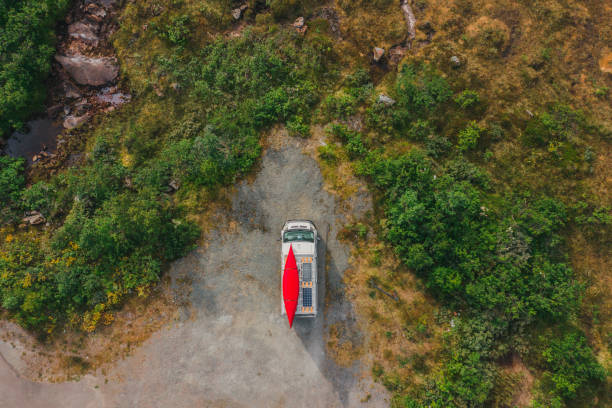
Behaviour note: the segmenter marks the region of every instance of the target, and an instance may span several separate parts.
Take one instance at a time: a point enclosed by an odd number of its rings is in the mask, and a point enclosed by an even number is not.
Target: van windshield
[[[291,230],[285,232],[283,236],[283,242],[305,241],[310,242],[314,242],[314,232],[306,230]]]

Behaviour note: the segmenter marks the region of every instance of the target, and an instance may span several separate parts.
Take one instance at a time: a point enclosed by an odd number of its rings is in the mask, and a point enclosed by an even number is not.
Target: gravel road
[[[56,384],[33,383],[18,376],[19,353],[0,341],[0,350],[6,358],[0,359],[0,407],[325,407],[375,407],[388,405],[388,395],[368,378],[368,368],[356,361],[351,367],[340,367],[330,357],[326,349],[327,332],[332,324],[343,322],[343,336],[356,344],[364,340],[356,325],[353,307],[343,296],[342,275],[348,267],[348,250],[336,240],[337,226],[341,224],[334,197],[324,191],[322,177],[315,161],[302,153],[302,141],[284,138],[280,146],[267,148],[255,180],[240,183],[224,221],[207,238],[208,245],[197,249],[171,266],[170,274],[178,289],[185,287],[177,282],[190,282],[191,292],[183,293],[188,302],[181,310],[181,320],[156,333],[129,357],[121,361],[105,377],[99,374],[85,376],[80,382]],[[313,219],[323,238],[319,247],[319,258],[328,260],[326,271],[320,271],[319,298],[320,316],[316,319],[297,319],[291,331],[285,318],[280,315],[279,285],[280,277],[279,232],[284,220],[293,218]]]

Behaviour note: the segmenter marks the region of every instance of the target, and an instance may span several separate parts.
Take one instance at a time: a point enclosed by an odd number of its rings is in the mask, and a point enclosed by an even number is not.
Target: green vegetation
[[[21,127],[31,114],[42,109],[42,105],[46,97],[46,90],[44,82],[50,71],[55,39],[54,28],[58,19],[62,18],[70,0],[25,0],[16,2],[6,1],[0,2],[0,63],[0,137],[6,135],[11,129]]]
[[[411,387],[393,372],[385,374],[379,366],[381,382],[395,394],[397,406],[464,407],[490,405],[496,395],[500,373],[496,363],[517,353],[552,380],[542,385],[542,403],[572,404],[594,397],[605,380],[605,370],[596,360],[582,333],[575,325],[584,288],[577,280],[569,263],[563,236],[571,219],[569,209],[561,200],[537,191],[500,192],[487,171],[463,157],[464,151],[477,151],[484,131],[475,120],[456,121],[457,131],[435,117],[453,109],[447,102],[451,93],[449,84],[435,69],[421,64],[403,66],[394,84],[396,104],[384,107],[375,103],[367,109],[371,129],[389,131],[396,139],[362,150],[361,135],[341,125],[332,125],[329,133],[342,144],[358,175],[366,177],[378,193],[380,210],[384,212],[380,233],[392,246],[402,262],[422,279],[428,290],[447,310],[461,313],[453,319],[454,328],[445,338],[443,349],[444,365],[440,370],[425,376],[426,388]],[[588,127],[583,115],[566,107],[557,105],[526,123],[527,142],[544,147],[553,140],[577,142],[577,133]],[[605,223],[603,211],[588,210],[583,203],[579,207],[584,215],[575,221],[597,224]],[[454,100],[464,110],[478,103],[477,93],[462,91]],[[441,160],[433,141],[452,136],[458,134],[456,149],[445,143]],[[424,148],[394,149],[404,138],[421,143]],[[542,340],[530,346],[532,336],[540,336]],[[542,331],[543,327],[555,328],[555,333]],[[536,359],[531,353],[540,353]]]
[[[341,0],[334,6],[317,1],[285,0],[249,0],[241,22],[235,25],[230,10],[240,4],[226,0],[136,1],[125,3],[113,41],[134,100],[130,104],[95,123],[95,129],[84,135],[84,163],[49,177],[26,180],[23,161],[0,157],[0,304],[24,327],[49,334],[66,325],[90,331],[113,320],[113,312],[128,295],[143,295],[158,282],[167,263],[187,253],[200,235],[199,214],[216,198],[219,189],[248,174],[261,155],[263,135],[276,124],[283,124],[292,136],[306,138],[323,126],[328,141],[317,148],[323,170],[353,193],[351,181],[341,180],[349,170],[368,183],[375,197],[374,213],[346,224],[340,236],[354,243],[371,269],[351,295],[386,304],[365,309],[370,327],[381,327],[370,345],[378,356],[371,374],[391,391],[393,407],[512,407],[519,392],[535,407],[608,406],[612,345],[608,262],[612,224],[608,169],[612,115],[608,98],[610,79],[592,62],[611,32],[606,14],[596,2],[522,1],[414,1],[418,22],[415,41],[396,67],[389,48],[406,40],[406,24],[395,0]],[[41,82],[48,70],[53,25],[66,3],[38,0],[0,8],[0,27],[16,27],[0,33],[0,133],[18,126],[45,97]],[[40,211],[49,226],[18,227],[26,211]],[[385,63],[370,65],[371,47],[385,46]],[[289,23],[302,14],[310,27],[300,34]],[[427,294],[417,301],[404,294],[412,283]]]
[[[25,160],[21,159],[14,159],[7,156],[0,156],[0,222],[4,222],[8,221],[14,207],[18,205],[21,192],[25,185],[25,178],[23,174],[24,168]]]
[[[552,374],[550,376],[557,394],[566,399],[573,399],[577,397],[582,389],[594,383],[596,384],[605,381],[606,372],[594,358],[592,353],[582,333],[574,332],[568,332],[561,338],[552,339],[549,346],[543,352],[543,357]]]
[[[339,142],[343,143],[350,159],[352,160],[364,156],[368,150],[364,142],[363,142],[361,134],[357,132],[349,130],[345,125],[333,124],[328,129],[329,134],[334,136]]]
[[[466,109],[470,109],[476,107],[480,102],[480,98],[477,92],[472,90],[464,90],[458,95],[453,99],[461,108]]]
[[[450,99],[452,92],[447,82],[435,73],[431,66],[425,65],[403,65],[394,86],[392,96],[397,102],[391,107],[381,104],[375,104],[368,108],[368,122],[372,126],[393,134],[401,134],[411,127],[414,121],[433,114],[446,102]]]
[[[480,138],[480,135],[482,131],[475,121],[471,121],[467,127],[459,132],[458,139],[458,149],[461,151],[466,151],[475,148]]]

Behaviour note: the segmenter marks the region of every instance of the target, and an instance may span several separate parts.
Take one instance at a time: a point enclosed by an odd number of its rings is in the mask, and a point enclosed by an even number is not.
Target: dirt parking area
[[[388,405],[388,396],[380,386],[371,381],[367,364],[358,359],[349,364],[337,365],[326,345],[330,328],[341,324],[340,341],[360,346],[366,339],[359,330],[354,308],[344,296],[342,276],[349,267],[349,250],[335,238],[342,222],[334,197],[325,191],[322,177],[316,162],[303,153],[304,142],[284,137],[282,142],[266,150],[255,178],[238,186],[230,208],[219,218],[225,220],[207,235],[206,244],[171,266],[170,273],[178,298],[185,300],[180,319],[156,333],[130,356],[120,361],[110,370],[85,376],[78,382],[56,384],[34,383],[19,376],[20,359],[19,346],[0,341],[0,407],[305,407],[375,407]],[[319,317],[315,319],[297,319],[293,331],[280,313],[280,250],[279,233],[284,220],[293,218],[312,219],[320,230],[319,260],[326,259],[326,269],[319,271]]]

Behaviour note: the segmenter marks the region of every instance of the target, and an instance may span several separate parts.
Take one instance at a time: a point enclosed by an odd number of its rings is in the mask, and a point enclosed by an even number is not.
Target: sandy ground
[[[303,147],[299,140],[285,139],[283,143],[266,151],[256,178],[250,183],[244,182],[238,187],[229,212],[221,217],[225,221],[209,234],[206,247],[199,248],[171,266],[170,275],[178,290],[186,286],[178,282],[189,282],[190,293],[176,293],[188,298],[187,306],[181,309],[181,319],[156,333],[130,356],[119,362],[109,371],[85,376],[78,382],[56,384],[34,383],[20,376],[20,344],[0,342],[0,407],[327,407],[375,407],[388,405],[388,397],[381,386],[370,382],[367,364],[356,361],[348,367],[337,366],[325,347],[330,325],[342,324],[341,340],[358,345],[365,341],[358,328],[352,304],[343,296],[342,275],[348,267],[348,249],[336,240],[337,227],[342,224],[334,198],[323,189],[323,181],[316,162],[301,152]],[[319,258],[327,260],[327,269],[319,272],[319,305],[321,313],[318,318],[297,320],[293,331],[289,329],[286,319],[280,315],[279,282],[280,254],[279,232],[284,220],[293,218],[307,218],[315,221],[323,238],[319,246]]]

